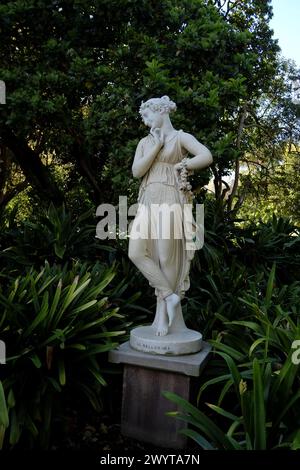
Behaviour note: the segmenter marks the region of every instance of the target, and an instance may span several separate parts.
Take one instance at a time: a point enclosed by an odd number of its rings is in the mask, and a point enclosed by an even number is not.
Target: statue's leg
[[[154,321],[152,325],[152,326],[155,330],[155,334],[158,336],[164,336],[169,333],[168,332],[168,317],[167,312],[166,303],[163,298],[159,297],[157,297],[157,302],[156,313]]]
[[[168,281],[173,291],[173,293],[165,298],[166,305],[169,323],[169,326],[171,326],[176,317],[178,310],[178,306],[180,303],[180,298],[175,291],[177,285],[178,279],[180,272],[180,261],[181,252],[180,250],[181,240],[176,240],[172,239],[162,239],[158,240],[159,261],[161,269]]]
[[[170,255],[181,240],[176,240],[174,246],[174,240],[162,240],[156,239],[154,244],[152,239],[140,237],[132,237],[131,234],[135,232],[134,223],[138,224],[145,225],[145,218],[141,217],[134,220],[129,239],[129,248],[128,255],[131,260],[148,280],[150,285],[155,288],[158,301],[157,306],[155,319],[152,326],[155,327],[157,335],[162,336],[168,334],[168,323],[170,327],[176,314],[176,306],[180,303],[180,299],[178,295],[173,292],[176,285],[178,276],[177,271],[178,259],[175,260],[175,265],[172,264],[172,255],[170,265]],[[154,218],[154,236],[156,233],[156,221]],[[164,301],[165,297],[168,300]]]
[[[173,291],[170,286],[169,282],[157,263],[149,256],[149,253],[147,248],[148,244],[148,240],[140,238],[135,239],[130,237],[129,242],[129,248],[128,255],[130,259],[137,267],[148,280],[149,284],[157,290],[162,298],[166,297],[174,292]]]

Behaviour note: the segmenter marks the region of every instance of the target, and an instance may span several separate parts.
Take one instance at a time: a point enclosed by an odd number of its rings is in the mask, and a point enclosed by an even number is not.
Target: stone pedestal
[[[199,376],[207,360],[211,348],[208,343],[202,342],[202,348],[200,352],[193,354],[172,356],[144,353],[131,348],[128,341],[109,353],[110,362],[124,364],[121,431],[123,435],[163,447],[177,449],[183,449],[186,445],[186,437],[178,433],[187,426],[184,422],[165,415],[166,412],[176,410],[176,405],[163,397],[160,392],[165,391],[174,392],[189,401],[193,401],[193,388],[195,377]]]
[[[132,330],[130,336],[130,346],[134,349],[151,354],[168,355],[180,355],[193,354],[201,350],[202,344],[202,335],[198,332],[187,328],[183,328],[179,331],[172,332],[164,336],[155,336],[155,328],[152,326],[141,326]]]

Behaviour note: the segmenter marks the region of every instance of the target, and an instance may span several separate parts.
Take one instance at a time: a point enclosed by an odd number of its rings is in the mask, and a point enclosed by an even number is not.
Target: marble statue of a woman
[[[133,348],[142,351],[160,354],[188,354],[201,350],[201,334],[187,328],[184,322],[181,309],[181,300],[190,286],[189,275],[190,264],[196,250],[187,249],[185,233],[183,229],[183,206],[189,203],[191,191],[189,185],[184,186],[181,176],[183,169],[188,175],[213,163],[210,151],[189,133],[174,129],[170,119],[170,113],[176,110],[176,105],[167,95],[160,98],[153,98],[141,104],[140,111],[144,124],[150,128],[150,133],[138,143],[132,167],[133,177],[142,178],[138,198],[139,208],[129,231],[129,257],[154,288],[157,299],[156,315],[152,326],[139,327],[131,331],[130,343]],[[193,217],[193,230],[198,229]],[[174,212],[166,210],[171,207]],[[187,158],[188,153],[193,158]]]

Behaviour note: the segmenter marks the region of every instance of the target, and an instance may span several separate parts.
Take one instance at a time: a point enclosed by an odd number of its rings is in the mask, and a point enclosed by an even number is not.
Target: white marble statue
[[[133,177],[142,178],[138,199],[139,207],[129,233],[129,257],[146,278],[155,291],[157,302],[155,319],[151,326],[137,328],[131,332],[130,345],[136,349],[143,351],[161,354],[187,354],[201,349],[201,334],[186,328],[181,311],[181,300],[190,286],[189,275],[190,264],[196,250],[187,249],[184,229],[180,231],[183,223],[182,211],[183,205],[192,202],[191,187],[185,177],[208,166],[213,162],[210,151],[189,133],[174,128],[170,119],[170,113],[176,110],[176,105],[167,95],[160,98],[153,98],[141,104],[140,111],[143,121],[150,129],[150,133],[138,143],[132,168]],[[162,217],[159,217],[159,210],[162,206],[175,207],[173,219],[169,217],[169,236],[164,236],[165,226],[162,230],[162,219],[166,222],[166,213],[162,210]],[[197,231],[197,227],[193,217],[193,230]],[[139,237],[133,234],[144,232],[144,235]],[[188,158],[189,153],[192,157]]]

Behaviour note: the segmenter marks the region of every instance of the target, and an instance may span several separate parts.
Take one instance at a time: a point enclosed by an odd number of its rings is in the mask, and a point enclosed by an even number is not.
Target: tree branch
[[[64,199],[62,192],[60,191],[49,170],[41,161],[38,154],[31,149],[26,141],[18,137],[6,126],[1,129],[1,137],[5,146],[11,150],[15,159],[20,166],[29,183],[36,189],[41,197],[47,200],[50,200],[57,204],[61,204]]]
[[[0,207],[1,209],[5,207],[14,197],[28,187],[29,184],[30,183],[26,180],[19,183],[13,188],[9,191],[1,195],[0,200]]]

